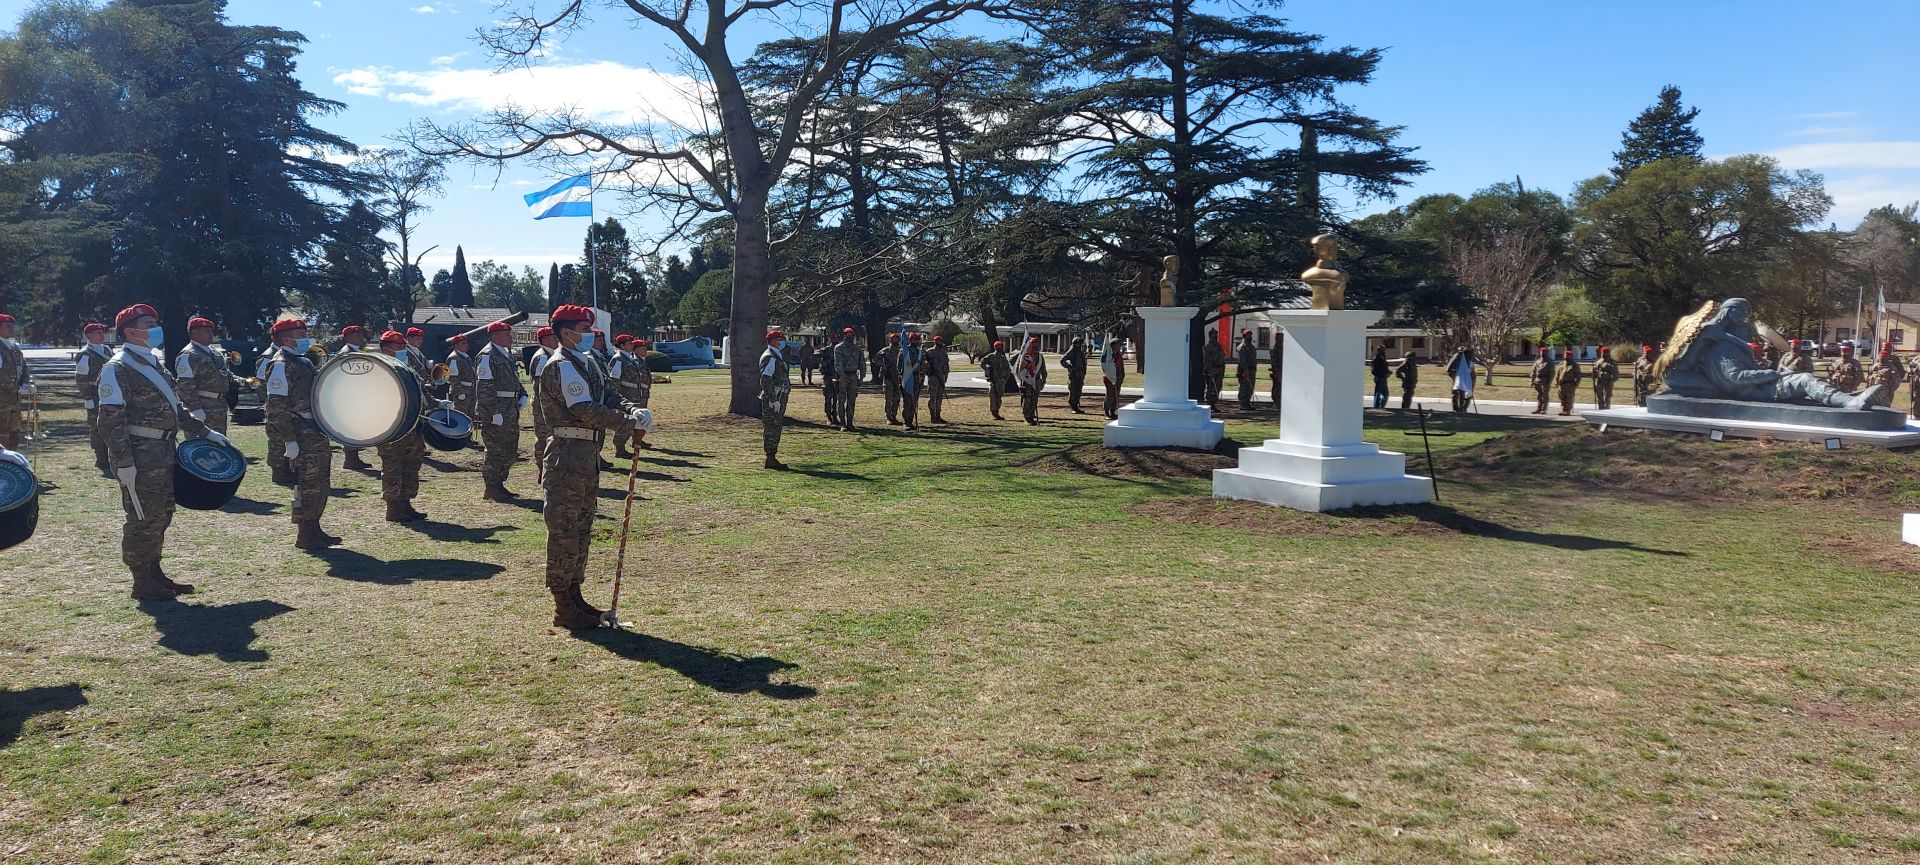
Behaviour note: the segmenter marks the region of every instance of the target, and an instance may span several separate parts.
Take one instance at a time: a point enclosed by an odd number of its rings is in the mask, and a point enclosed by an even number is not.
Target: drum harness
[[[153,364],[134,359],[123,346],[109,362],[119,361],[121,366],[132,368],[158,390],[169,402],[177,415],[184,413],[184,409],[173,389]],[[150,439],[169,439],[177,430],[164,430],[142,426],[129,425],[128,434]],[[133,506],[136,518],[144,520],[144,509],[137,492],[130,488],[126,492]]]

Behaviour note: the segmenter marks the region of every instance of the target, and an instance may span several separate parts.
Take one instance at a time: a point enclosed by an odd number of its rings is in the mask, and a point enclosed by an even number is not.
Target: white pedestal
[[[1118,409],[1119,418],[1105,425],[1102,442],[1108,447],[1183,447],[1212,450],[1223,437],[1224,423],[1211,417],[1210,409],[1188,398],[1189,346],[1189,324],[1198,312],[1198,307],[1143,307],[1136,310],[1145,323],[1145,381],[1142,399]]]
[[[1252,500],[1317,512],[1371,505],[1414,504],[1432,501],[1431,479],[1406,473],[1404,454],[1382,450],[1362,439],[1363,409],[1355,397],[1361,393],[1365,374],[1366,328],[1384,313],[1370,310],[1293,310],[1268,313],[1285,334],[1280,435],[1257,447],[1241,449],[1239,467],[1214,472],[1214,497]]]
[[[1903,527],[1902,536],[1905,543],[1920,546],[1920,514],[1910,513],[1903,515]]]
[[[725,367],[731,365],[730,336],[723,336],[721,346],[719,365]]]

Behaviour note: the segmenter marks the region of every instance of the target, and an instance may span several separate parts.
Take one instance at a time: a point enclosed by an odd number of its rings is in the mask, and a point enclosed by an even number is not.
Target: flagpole
[[[597,283],[597,249],[594,242],[594,230],[597,224],[590,222],[589,233],[589,256],[591,291],[591,305],[598,310]]]

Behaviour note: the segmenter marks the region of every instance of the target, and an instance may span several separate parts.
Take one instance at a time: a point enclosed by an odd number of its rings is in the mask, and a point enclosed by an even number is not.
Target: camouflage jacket
[[[274,348],[266,365],[265,389],[266,395],[265,410],[268,428],[279,441],[299,442],[301,432],[318,432],[312,413],[311,399],[316,369],[310,357],[283,347]]]
[[[191,342],[180,352],[175,361],[175,378],[180,384],[180,400],[189,411],[225,409],[227,396],[233,377],[229,371],[226,358],[205,345]]]
[[[520,378],[517,366],[504,348],[490,344],[473,359],[476,415],[476,420],[489,420],[496,413],[507,417],[517,410],[520,398],[526,395],[526,389]]]
[[[98,427],[107,448],[109,461],[116,468],[136,466],[133,439],[167,440],[183,428],[192,436],[204,435],[207,427],[189,414],[178,398],[174,378],[149,350],[136,346],[122,346],[102,368],[97,382],[99,404]]]
[[[649,399],[652,383],[652,374],[645,359],[626,352],[619,352],[606,372],[614,392],[637,405],[645,406]]]
[[[113,350],[104,343],[97,345],[89,343],[75,356],[75,382],[85,407],[89,409],[96,409],[98,398],[97,382],[106,362],[111,358]]]

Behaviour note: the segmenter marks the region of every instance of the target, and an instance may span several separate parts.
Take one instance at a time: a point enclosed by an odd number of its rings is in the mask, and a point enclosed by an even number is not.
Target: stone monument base
[[[1907,414],[1890,408],[1876,407],[1864,411],[1811,404],[1758,402],[1688,397],[1668,392],[1648,396],[1646,410],[1650,414],[1721,420],[1729,420],[1865,431],[1896,432],[1906,430]]]
[[[1920,514],[1903,514],[1903,527],[1902,536],[1905,543],[1920,546]]]
[[[1240,449],[1238,467],[1214,470],[1213,497],[1258,501],[1312,512],[1323,512],[1366,506],[1428,503],[1432,498],[1432,479],[1405,473],[1405,455],[1365,443],[1331,447],[1320,447],[1271,439],[1259,446]]]
[[[1706,436],[1717,430],[1727,437],[1789,440],[1821,442],[1830,439],[1838,439],[1844,444],[1896,448],[1920,446],[1920,427],[1903,427],[1895,431],[1866,430],[1772,422],[1651,413],[1648,408],[1630,407],[1601,410],[1583,410],[1580,417],[1589,424],[1660,430]],[[1865,412],[1849,412],[1853,414],[1869,414]],[[1848,410],[1828,409],[1843,412]]]
[[[1209,409],[1191,400],[1172,403],[1152,403],[1141,400],[1117,409],[1118,419],[1107,423],[1103,430],[1103,444],[1108,447],[1182,447],[1211,451],[1218,445],[1224,435],[1224,422],[1211,417]]]

